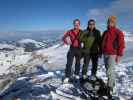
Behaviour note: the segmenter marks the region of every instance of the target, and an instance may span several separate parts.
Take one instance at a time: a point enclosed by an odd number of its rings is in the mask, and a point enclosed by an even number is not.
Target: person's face
[[[93,21],[89,23],[89,29],[92,30],[95,28],[95,21],[94,23]]]
[[[116,23],[112,21],[108,21],[108,23],[107,21],[108,27],[115,27],[116,25]]]
[[[80,22],[79,21],[75,21],[74,24],[74,29],[80,29]]]

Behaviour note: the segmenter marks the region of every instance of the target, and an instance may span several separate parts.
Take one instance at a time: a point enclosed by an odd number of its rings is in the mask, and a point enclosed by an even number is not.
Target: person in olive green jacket
[[[92,62],[92,67],[91,74],[92,78],[95,78],[96,76],[97,69],[98,63],[98,59],[101,55],[101,37],[102,39],[100,32],[100,31],[95,28],[95,20],[92,19],[88,21],[88,25],[87,29],[80,33],[79,38],[80,43],[81,47],[82,57],[83,55],[84,62],[83,66],[82,71],[83,78],[87,78],[88,67],[89,65],[90,59]]]

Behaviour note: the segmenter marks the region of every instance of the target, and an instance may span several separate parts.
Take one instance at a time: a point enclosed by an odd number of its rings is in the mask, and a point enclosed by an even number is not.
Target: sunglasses
[[[95,23],[91,23],[88,25],[95,25]]]

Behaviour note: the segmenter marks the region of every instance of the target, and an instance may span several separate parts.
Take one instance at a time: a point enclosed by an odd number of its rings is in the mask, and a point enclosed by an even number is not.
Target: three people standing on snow
[[[64,43],[70,45],[70,48],[67,55],[67,62],[65,72],[65,77],[64,82],[69,82],[72,78],[76,79],[76,80],[80,78],[80,73],[81,67],[80,61],[83,57],[82,77],[81,75],[82,78],[86,78],[88,77],[87,75],[90,59],[92,62],[91,77],[93,80],[96,76],[98,64],[98,60],[103,54],[104,61],[108,79],[108,83],[106,84],[110,87],[110,91],[113,93],[114,92],[115,82],[115,65],[119,63],[120,59],[123,55],[124,50],[125,46],[124,35],[122,31],[121,31],[116,27],[117,23],[117,19],[115,16],[111,16],[108,18],[107,25],[107,29],[102,36],[100,32],[97,28],[96,30],[95,22],[96,24],[95,20],[92,19],[88,21],[88,25],[86,30],[81,30],[80,25],[80,21],[81,20],[77,19],[73,21],[74,28],[65,33],[64,37],[63,38]],[[75,68],[74,75],[72,75],[72,66],[74,58],[75,58]]]

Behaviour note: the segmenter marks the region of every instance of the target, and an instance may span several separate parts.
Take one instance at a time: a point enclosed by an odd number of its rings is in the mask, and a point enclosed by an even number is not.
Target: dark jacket
[[[86,30],[80,33],[79,37],[80,43],[84,43],[84,48],[81,49],[83,52],[91,54],[101,54],[101,39],[102,39],[100,31],[96,29],[95,29],[91,32],[88,30]]]

